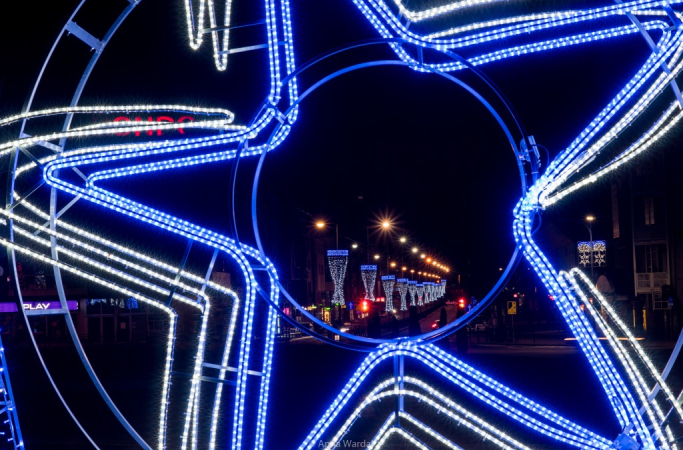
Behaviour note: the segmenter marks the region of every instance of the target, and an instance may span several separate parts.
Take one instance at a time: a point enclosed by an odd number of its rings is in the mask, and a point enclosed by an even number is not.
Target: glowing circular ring
[[[367,338],[345,333],[323,322],[304,309],[288,292],[276,277],[275,282],[281,294],[307,318],[325,330],[364,345],[377,345],[405,340],[417,341],[427,343],[446,337],[464,326],[485,309],[505,285],[521,258],[521,253],[516,246],[512,257],[498,281],[481,302],[460,318],[440,329],[416,336],[387,339]],[[515,154],[519,169],[522,192],[526,192],[526,173],[523,163],[525,159],[516,142],[510,129],[495,108],[476,91],[463,81],[449,74],[437,71],[424,64],[413,64],[396,60],[381,60],[361,63],[338,70],[320,80],[300,95],[280,117],[286,119],[298,107],[299,103],[318,87],[344,74],[365,68],[392,65],[414,68],[420,68],[443,77],[457,84],[477,99],[489,112],[500,126]],[[325,53],[302,65],[281,81],[281,85],[285,85],[304,71],[328,57],[363,46],[383,44],[397,44],[416,45],[401,38],[385,38],[368,40],[335,49]],[[430,48],[463,64],[472,71],[491,88],[513,118],[517,129],[523,140],[528,139],[520,121],[510,103],[490,79],[478,69],[474,67],[463,58],[453,52],[440,50],[435,45]],[[263,151],[260,156],[252,188],[252,225],[257,248],[263,258],[267,260],[260,236],[256,204],[260,177],[268,151]],[[278,306],[262,295],[263,299],[272,307],[288,322],[307,334],[328,342],[331,340],[306,328],[290,317]],[[286,124],[284,119],[270,134],[266,147],[270,147],[279,130]],[[336,344],[359,351],[358,345]],[[242,156],[241,146],[235,165],[236,169]],[[237,223],[233,207],[233,223]],[[271,108],[277,109],[266,102],[263,103]],[[259,283],[259,290],[263,290]]]

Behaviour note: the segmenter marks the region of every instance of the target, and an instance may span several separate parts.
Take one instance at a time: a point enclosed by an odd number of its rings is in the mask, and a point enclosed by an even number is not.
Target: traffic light
[[[363,300],[361,304],[361,309],[363,312],[367,312],[369,307],[368,302],[367,300]]]
[[[461,297],[458,302],[458,304],[459,308],[464,309],[465,307],[465,298]]]

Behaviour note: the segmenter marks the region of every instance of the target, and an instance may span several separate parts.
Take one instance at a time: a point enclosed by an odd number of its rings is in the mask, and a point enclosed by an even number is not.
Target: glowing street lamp
[[[380,259],[380,255],[379,254],[375,254],[374,257],[375,260],[379,260]]]
[[[402,243],[404,243],[408,240],[407,239],[406,237],[402,237],[398,240]]]
[[[412,253],[416,254],[417,252],[418,254],[418,249],[417,247],[413,247],[412,249]]]
[[[338,224],[334,222],[335,228],[335,239],[336,247],[334,248],[338,249],[339,247],[338,240],[339,242],[338,236],[339,238],[338,228]],[[321,230],[325,228],[327,224],[324,221],[320,220],[316,221],[315,225],[318,229],[322,229]]]
[[[356,243],[354,243],[350,246],[354,249],[357,249],[358,248],[358,244]]]
[[[595,219],[595,217],[591,215],[587,215],[585,219],[588,223],[587,228],[589,229],[590,245],[590,254],[591,276],[591,282],[594,282],[594,264],[593,247],[594,245],[592,233],[592,224]]]

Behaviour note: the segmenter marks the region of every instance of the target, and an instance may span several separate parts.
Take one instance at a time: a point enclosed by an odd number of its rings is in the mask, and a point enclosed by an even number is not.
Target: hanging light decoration
[[[446,286],[447,280],[445,279],[441,279],[441,297],[444,297],[446,292]]]
[[[414,306],[416,305],[417,297],[417,281],[413,280],[409,281],[408,282],[408,289],[410,296],[410,306]]]
[[[381,277],[386,299],[386,311],[389,312],[393,311],[394,307],[393,306],[393,294],[394,286],[396,282],[395,279],[395,275],[387,275]]]
[[[406,296],[408,291],[408,278],[401,278],[397,280],[397,289],[399,293],[401,302],[400,308],[401,312],[407,310],[406,300]]]
[[[418,283],[417,285],[416,283],[417,293],[416,291],[417,297],[417,305],[419,306],[423,306],[424,304],[424,291],[425,293],[424,284],[422,283]]]
[[[374,293],[374,289],[377,271],[377,265],[361,265],[361,274],[364,285],[366,292],[366,298],[371,301],[375,301]]]
[[[332,280],[334,284],[334,291],[332,300],[332,304],[345,304],[344,297],[343,287],[348,261],[348,250],[328,250],[327,253],[328,264]]]
[[[589,266],[590,264],[590,257],[592,249],[591,242],[579,241],[577,247],[579,258],[579,264],[584,267]]]
[[[602,267],[606,266],[606,242],[603,240],[596,240],[593,243],[592,251],[593,249],[593,263],[595,267]]]

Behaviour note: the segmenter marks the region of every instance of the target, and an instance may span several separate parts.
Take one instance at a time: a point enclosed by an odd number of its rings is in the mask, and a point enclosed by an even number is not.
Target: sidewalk
[[[514,343],[510,337],[508,340],[495,341],[488,338],[486,331],[469,331],[469,341],[470,348],[479,347],[483,348],[490,347],[515,347],[519,346],[552,347],[563,347],[578,348],[578,343],[576,339],[564,330],[556,330],[552,331],[537,332],[534,336],[527,333],[520,335],[515,335]],[[659,339],[654,337],[646,336],[636,336],[640,345],[645,348],[672,349],[677,343],[673,340]],[[607,343],[606,338],[600,336],[600,341]],[[622,337],[621,341],[628,345],[626,338]]]

